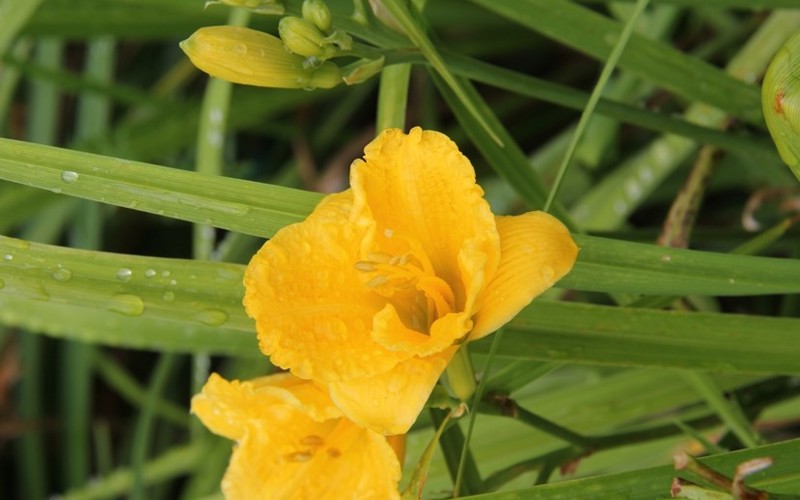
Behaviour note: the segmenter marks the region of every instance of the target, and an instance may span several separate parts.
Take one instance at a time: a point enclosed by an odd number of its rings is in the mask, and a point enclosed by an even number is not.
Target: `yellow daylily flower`
[[[342,414],[333,404],[324,388],[315,383],[285,373],[245,381],[228,381],[213,373],[200,393],[192,399],[192,410],[211,431],[237,442],[222,484],[222,490],[227,500],[288,499],[388,499],[399,498],[397,487],[400,477],[400,464],[393,448],[384,436],[356,425]]]
[[[302,378],[325,383],[335,404],[354,422],[388,435],[405,433],[417,418],[434,385],[460,345],[495,331],[570,270],[579,252],[567,229],[558,220],[541,211],[515,216],[494,216],[475,181],[474,168],[444,134],[413,128],[408,135],[397,129],[387,130],[366,147],[364,159],[353,162],[350,174],[351,189],[325,197],[305,221],[283,228],[253,257],[245,273],[245,308],[256,321],[260,347],[275,363]]]
[[[235,83],[264,87],[296,89],[331,88],[342,83],[341,71],[337,65],[329,61],[319,62],[288,52],[279,38],[253,29],[233,26],[213,26],[201,28],[179,44],[181,48],[195,66],[210,75]]]

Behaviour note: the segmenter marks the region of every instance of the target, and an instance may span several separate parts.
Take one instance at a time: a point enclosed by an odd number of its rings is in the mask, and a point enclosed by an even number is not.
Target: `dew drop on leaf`
[[[224,324],[228,319],[228,314],[221,310],[215,309],[209,309],[200,312],[194,317],[199,321],[207,325],[214,326],[218,326]]]
[[[128,316],[138,316],[142,314],[144,310],[144,304],[141,298],[138,296],[130,294],[119,294],[112,297],[107,307],[108,310]]]
[[[67,269],[63,268],[59,268],[52,273],[52,277],[57,281],[63,282],[68,281],[72,276],[72,272]]]
[[[120,268],[117,272],[116,276],[120,281],[124,282],[128,282],[130,279],[132,275],[132,270],[128,268]]]
[[[77,172],[65,170],[61,174],[61,178],[64,182],[69,183],[74,183],[79,179],[79,175]]]

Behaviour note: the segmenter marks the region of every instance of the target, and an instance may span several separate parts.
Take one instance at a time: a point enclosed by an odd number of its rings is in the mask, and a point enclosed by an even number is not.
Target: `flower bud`
[[[314,25],[320,30],[327,33],[331,27],[331,15],[327,6],[323,0],[304,0],[302,7],[302,16],[304,20]]]
[[[331,62],[316,64],[304,57],[288,52],[280,39],[271,35],[247,28],[228,26],[202,27],[185,41],[181,42],[180,46],[195,66],[212,76],[240,84],[277,88],[332,88],[342,82],[339,67]]]
[[[305,20],[300,18],[290,16],[282,18],[278,28],[281,39],[288,50],[295,54],[308,57],[315,57],[321,60],[325,60],[331,57],[336,53],[337,49],[326,41],[325,36],[316,26]]]
[[[247,9],[259,14],[283,15],[285,11],[283,4],[278,0],[207,0],[206,6],[220,3],[234,7],[239,7]]]

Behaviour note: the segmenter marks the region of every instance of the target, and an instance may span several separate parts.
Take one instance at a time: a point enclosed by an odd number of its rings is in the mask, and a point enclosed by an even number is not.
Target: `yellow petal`
[[[421,358],[414,357],[399,363],[391,371],[372,377],[329,384],[330,395],[336,406],[354,422],[382,434],[391,435],[406,433],[417,418],[441,374],[456,351],[458,346],[448,348],[432,356]]]
[[[363,275],[355,267],[365,229],[350,222],[352,195],[348,191],[326,197],[304,222],[283,228],[253,257],[246,271],[244,304],[249,315],[255,319],[261,349],[273,362],[300,377],[324,382],[368,376],[388,371],[401,359],[406,359],[410,354],[390,352],[370,340],[373,316],[385,306],[385,300],[363,284]]]
[[[431,325],[429,333],[425,334],[406,327],[392,305],[388,303],[385,308],[375,316],[372,337],[377,343],[389,350],[410,353],[418,357],[426,357],[437,353],[455,344],[471,330],[472,322],[466,313],[451,313],[439,318]]]
[[[474,318],[475,324],[469,340],[475,340],[493,332],[509,321],[536,296],[544,292],[570,271],[577,257],[578,249],[565,226],[555,218],[543,212],[532,212],[517,216],[497,216],[497,223],[501,244],[501,255],[499,268],[480,298],[477,312]]]
[[[193,398],[192,409],[210,429],[227,437],[233,428],[238,440],[222,484],[226,499],[286,498],[291,499],[338,499],[346,491],[348,498],[398,498],[397,486],[400,476],[400,465],[393,449],[384,436],[358,426],[343,417],[320,418],[305,411],[308,407],[332,406],[326,393],[313,383],[284,375],[263,378],[248,382],[228,382],[213,374],[202,393]]]
[[[386,130],[365,148],[364,159],[352,162],[350,179],[354,197],[354,210],[356,215],[375,222],[375,231],[378,236],[388,233],[398,240],[409,238],[417,242],[433,266],[436,275],[451,286],[456,297],[457,310],[462,310],[468,299],[466,290],[471,288],[472,275],[486,270],[493,274],[499,258],[499,241],[493,216],[480,188],[475,182],[474,169],[469,161],[449,138],[441,133],[413,128],[408,135],[397,129]],[[486,254],[484,260],[470,260],[464,268],[459,268],[459,255],[466,243]]]

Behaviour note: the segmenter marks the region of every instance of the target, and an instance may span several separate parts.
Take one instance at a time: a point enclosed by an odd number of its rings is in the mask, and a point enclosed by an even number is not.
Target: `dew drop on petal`
[[[283,457],[288,461],[293,462],[307,462],[311,460],[313,456],[313,454],[307,451],[300,451],[302,452],[296,452],[287,454]]]
[[[317,435],[308,435],[301,439],[300,442],[302,445],[309,446],[320,446],[324,444],[323,438]]]
[[[195,315],[195,319],[199,321],[204,324],[212,326],[218,326],[224,324],[228,319],[228,314],[221,310],[215,309],[208,309],[201,312]]]
[[[142,314],[144,310],[144,304],[142,299],[138,296],[130,294],[119,294],[112,297],[107,307],[108,310],[128,316],[138,316]]]
[[[61,178],[64,182],[69,183],[74,183],[79,179],[79,175],[78,173],[73,171],[66,170],[61,172]]]
[[[117,271],[116,275],[118,279],[123,282],[128,282],[133,274],[131,269],[127,268],[121,268]]]
[[[552,266],[548,265],[543,265],[540,269],[540,274],[542,278],[546,283],[552,281],[555,275],[555,271]]]

